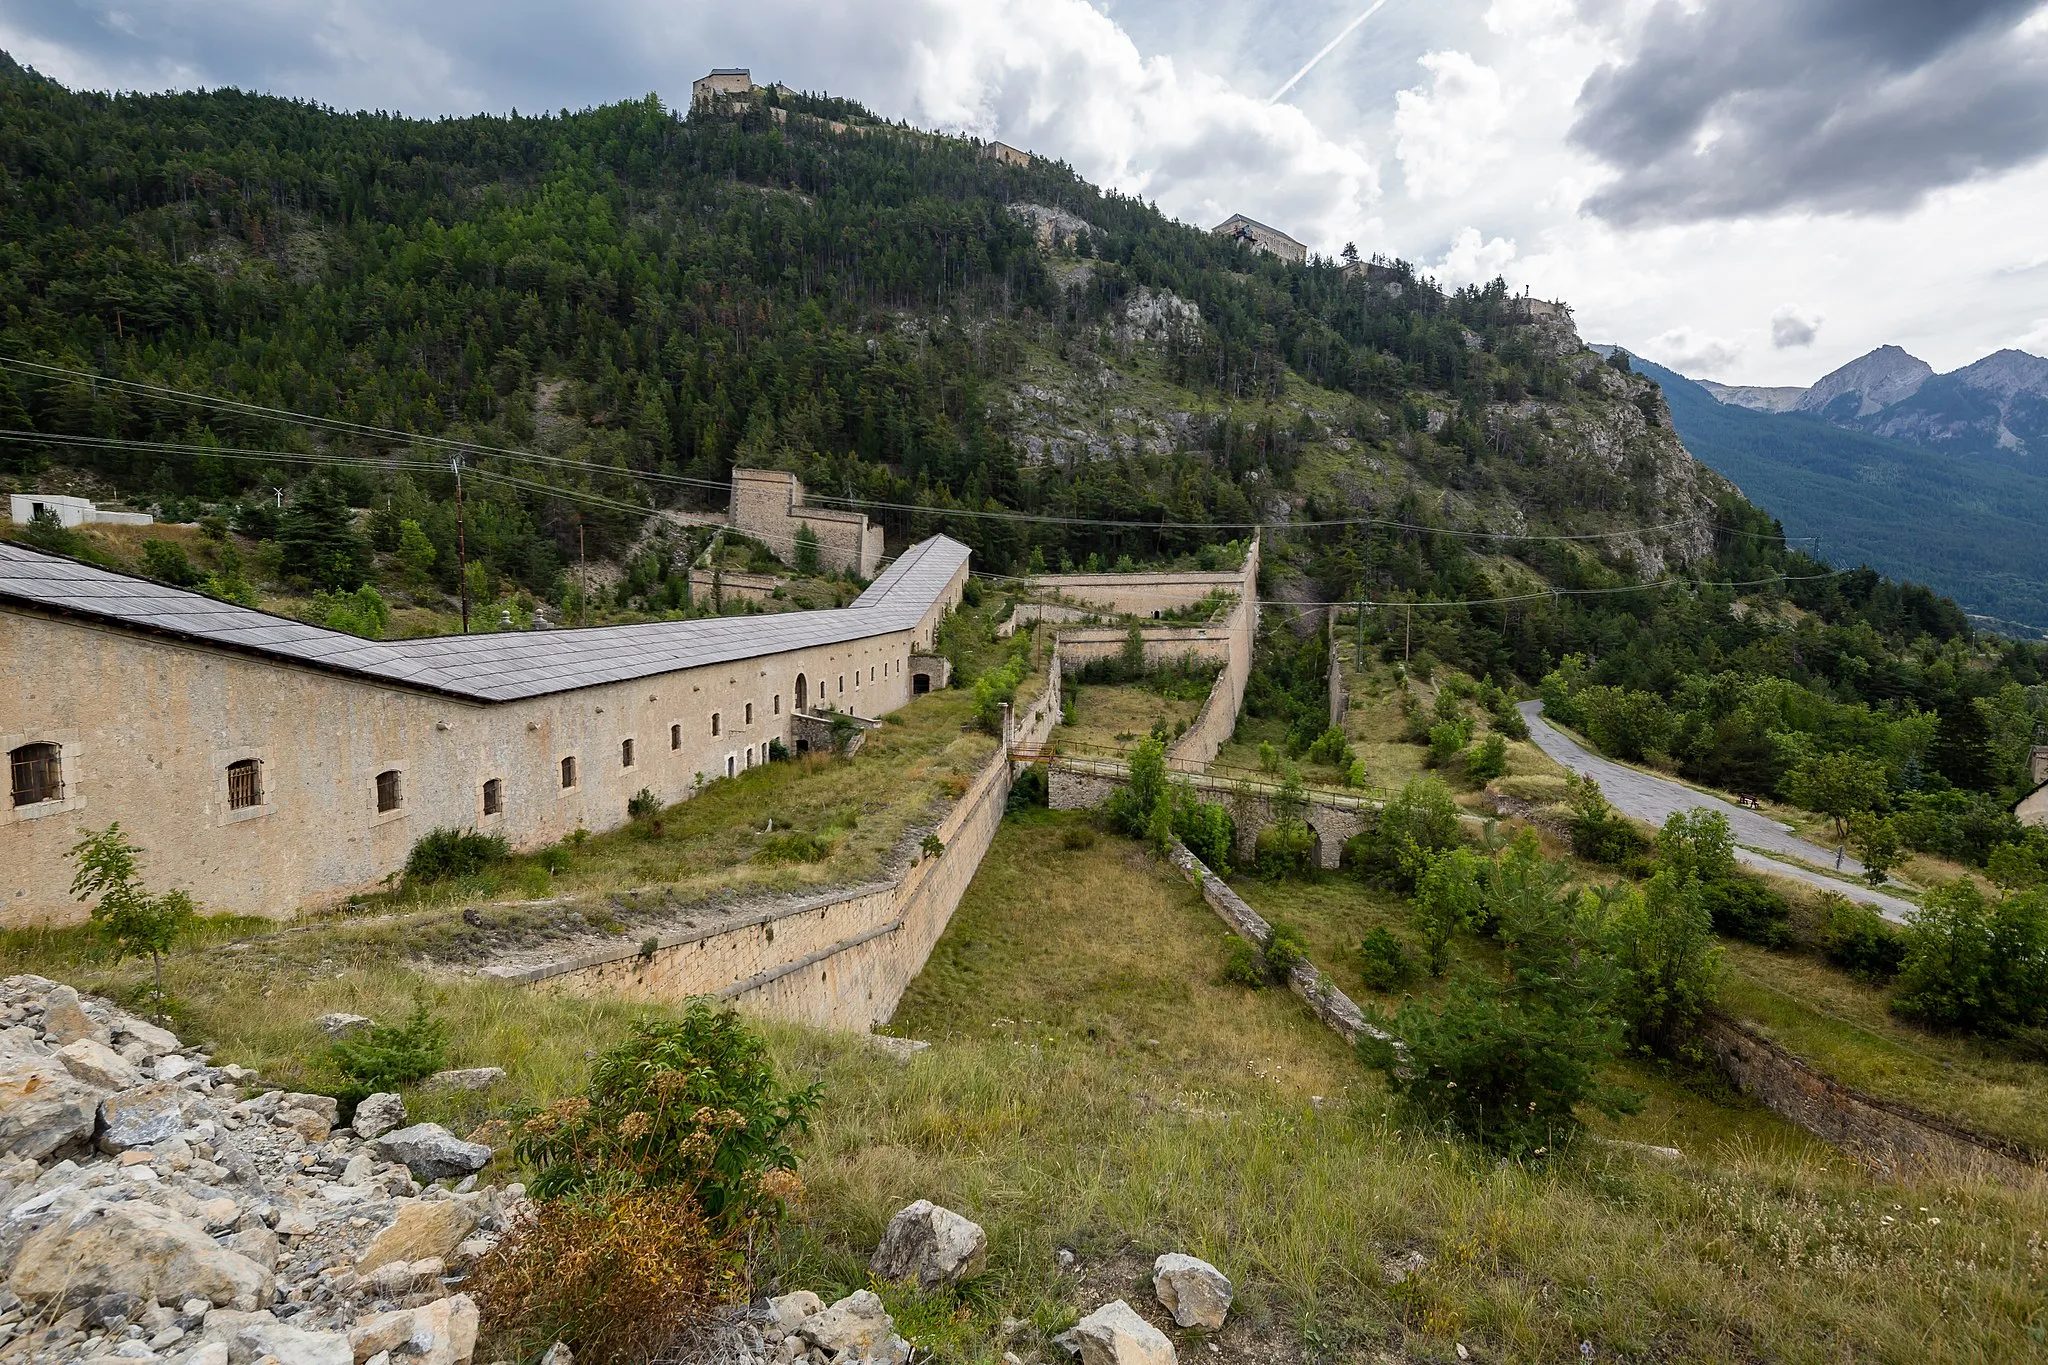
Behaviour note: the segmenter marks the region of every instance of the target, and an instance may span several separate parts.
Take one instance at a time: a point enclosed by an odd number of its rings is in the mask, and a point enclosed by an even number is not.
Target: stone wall
[[[1329,644],[1328,669],[1328,698],[1330,725],[1342,729],[1348,712],[1348,694],[1344,678],[1340,640],[1340,609],[1333,605],[1328,611],[1327,634]]]
[[[1252,667],[1259,617],[1258,584],[1261,560],[1261,542],[1255,534],[1248,548],[1237,586],[1238,600],[1223,625],[1228,644],[1223,667],[1202,709],[1184,733],[1166,751],[1169,764],[1182,769],[1211,763],[1233,734]]]
[[[709,928],[664,936],[650,954],[632,948],[512,974],[541,990],[675,1003],[698,995],[717,995],[752,1013],[826,1027],[864,1031],[888,1019],[943,933],[1001,823],[1010,790],[1013,769],[1006,750],[996,753],[935,829],[944,852],[920,858],[895,879],[779,905]],[[1057,658],[1050,660],[1043,690],[1020,703],[1013,733],[1018,748],[1043,745],[1059,715],[1059,678]]]
[[[1248,865],[1255,853],[1257,833],[1274,822],[1271,784],[1231,781],[1207,775],[1179,773],[1174,780],[1188,782],[1202,799],[1221,803],[1230,811],[1235,828],[1232,856],[1240,865]],[[1364,830],[1375,815],[1378,803],[1366,797],[1341,797],[1312,791],[1305,819],[1317,836],[1318,865],[1326,870],[1339,868],[1343,843]],[[1054,810],[1095,809],[1128,781],[1120,765],[1096,760],[1062,759],[1052,763],[1048,777],[1048,803]]]
[[[1861,1093],[1819,1072],[1735,1020],[1717,1016],[1707,1019],[1702,1033],[1722,1069],[1740,1090],[1812,1133],[1889,1176],[1904,1177],[1928,1172],[1985,1176],[2011,1184],[2039,1187],[2048,1182],[2041,1158],[2014,1145],[1968,1131],[1939,1118]]]
[[[772,599],[783,580],[775,575],[726,570],[717,573],[700,565],[689,570],[688,581],[692,602],[709,603],[717,599],[733,600],[766,601]]]
[[[1227,626],[1193,626],[1183,627],[1139,626],[1147,664],[1156,666],[1191,658],[1208,663],[1227,663],[1233,647]],[[1130,627],[1116,626],[1077,626],[1060,629],[1057,636],[1058,653],[1067,666],[1076,667],[1092,661],[1117,658],[1124,652]]]
[[[787,563],[794,563],[797,531],[807,525],[818,540],[820,565],[831,572],[851,571],[863,579],[872,578],[880,565],[883,549],[883,532],[862,513],[806,506],[804,486],[787,472],[736,468],[732,471],[729,515],[734,529],[760,540]]]

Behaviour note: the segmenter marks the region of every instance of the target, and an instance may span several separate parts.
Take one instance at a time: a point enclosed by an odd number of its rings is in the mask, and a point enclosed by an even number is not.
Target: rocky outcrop
[[[411,1169],[344,1127],[332,1097],[262,1087],[241,1067],[219,1067],[166,1031],[40,977],[0,979],[0,1358],[13,1365],[101,1360],[186,1365],[368,1365],[464,1365],[476,1348],[477,1305],[454,1288],[468,1265],[488,1253],[523,1201],[522,1189],[424,1187]],[[490,1149],[421,1124],[424,1151],[462,1149],[464,1174],[489,1160]],[[110,1090],[99,1082],[136,1081]]]

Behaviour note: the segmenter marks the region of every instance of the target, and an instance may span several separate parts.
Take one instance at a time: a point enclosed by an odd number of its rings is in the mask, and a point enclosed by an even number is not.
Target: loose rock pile
[[[218,1066],[162,1028],[40,976],[0,979],[0,1360],[9,1365],[101,1360],[110,1365],[463,1365],[474,1351],[479,1318],[474,1300],[457,1290],[464,1268],[489,1251],[523,1199],[521,1186],[475,1188],[492,1151],[431,1124],[407,1124],[400,1096],[375,1095],[358,1107],[354,1128],[340,1128],[333,1098],[267,1088],[242,1067]]]

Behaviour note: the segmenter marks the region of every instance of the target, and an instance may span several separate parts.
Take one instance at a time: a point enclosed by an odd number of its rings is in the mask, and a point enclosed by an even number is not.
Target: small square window
[[[635,761],[635,741],[629,738],[621,741],[621,768],[633,768]]]
[[[670,745],[672,750],[679,750],[681,746],[681,724],[672,724],[670,728]]]
[[[561,760],[560,769],[560,781],[562,789],[573,789],[577,784],[577,759],[573,756],[566,756]]]
[[[259,762],[254,759],[244,759],[230,764],[227,769],[228,794],[230,811],[257,807],[262,803],[262,797]]]
[[[386,813],[401,808],[403,799],[402,786],[402,774],[397,770],[387,770],[378,774],[376,778],[377,809],[379,813]]]
[[[482,794],[484,815],[494,815],[503,813],[503,803],[502,780],[494,778],[484,781]]]

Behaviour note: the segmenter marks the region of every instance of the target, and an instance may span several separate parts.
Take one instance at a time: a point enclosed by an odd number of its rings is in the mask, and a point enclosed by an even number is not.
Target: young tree
[[[153,962],[153,992],[160,1012],[163,999],[161,958],[190,927],[197,910],[188,893],[177,889],[158,895],[149,894],[140,879],[138,850],[128,839],[116,821],[100,832],[90,832],[68,852],[78,867],[70,891],[80,902],[99,897],[89,912],[91,920],[115,950],[116,960],[147,952]]]
[[[1713,999],[1721,959],[1711,916],[1705,907],[1698,878],[1667,866],[1655,875],[1646,888],[1627,887],[1609,899],[1605,939],[1620,974],[1614,1012],[1624,1021],[1630,1045],[1643,1051],[1698,1062],[1703,1060],[1695,1036],[1700,1018]]]
[[[1656,847],[1659,863],[1679,879],[1693,878],[1705,883],[1732,876],[1736,868],[1732,835],[1725,816],[1719,812],[1701,808],[1671,814],[1657,836]]]
[[[431,540],[416,520],[404,519],[399,522],[395,555],[408,582],[416,586],[428,582],[438,554]]]
[[[1458,932],[1476,927],[1482,909],[1478,859],[1466,849],[1456,848],[1433,853],[1418,880],[1412,907],[1412,919],[1423,940],[1425,964],[1431,975],[1441,977],[1449,965],[1449,945]]]
[[[353,514],[341,489],[324,474],[318,473],[308,478],[280,520],[277,537],[285,573],[332,591],[351,591],[362,584],[368,576],[370,558],[368,541],[355,529]]]
[[[1878,808],[1887,797],[1885,768],[1881,763],[1845,751],[1814,756],[1795,769],[1788,779],[1788,794],[1795,803],[1833,819],[1837,842],[1846,842],[1850,820],[1858,813]]]
[[[815,576],[820,572],[821,562],[818,536],[805,521],[799,525],[794,538],[794,567],[799,573]]]
[[[1891,820],[1866,812],[1856,812],[1849,820],[1849,842],[1866,868],[1865,878],[1873,886],[1882,886],[1891,870],[1903,859],[1896,824]]]

